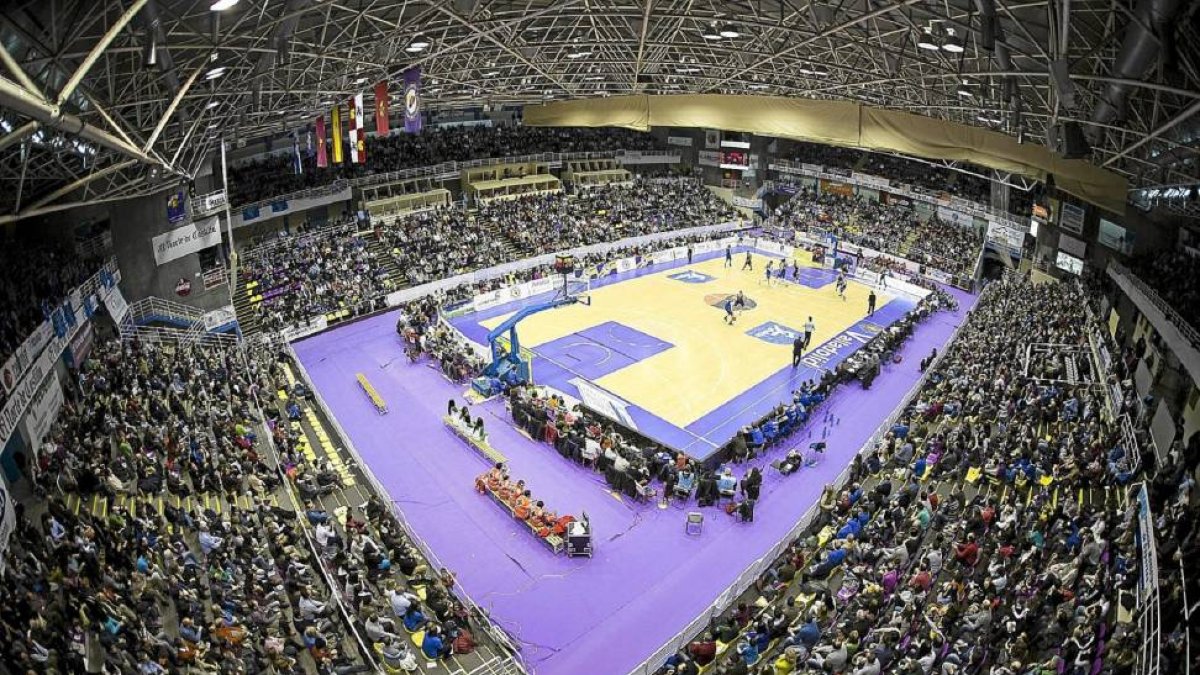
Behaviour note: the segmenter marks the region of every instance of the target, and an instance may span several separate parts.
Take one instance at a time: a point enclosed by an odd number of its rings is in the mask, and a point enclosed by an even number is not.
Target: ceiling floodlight
[[[943,44],[941,48],[947,52],[956,53],[961,53],[964,51],[964,47],[962,39],[956,36],[953,28],[947,28],[948,36]]]
[[[218,78],[224,75],[228,68],[224,66],[219,66],[210,69],[206,72],[205,77],[206,80],[213,80]]]
[[[958,95],[965,97],[974,97],[974,89],[975,83],[965,78],[963,78],[957,88]]]
[[[211,109],[217,107],[220,103],[220,101],[216,100],[212,100],[207,103],[206,106],[207,109]]]
[[[917,45],[920,49],[935,51],[941,48],[931,26],[927,26],[923,30],[918,40]]]
[[[736,38],[740,36],[740,34],[736,27],[732,24],[727,24],[721,28],[719,34],[723,38]]]
[[[210,10],[215,12],[227,10],[237,5],[240,0],[214,0],[210,5]]]
[[[414,38],[410,44],[410,47],[420,50],[428,48],[431,44],[428,38],[423,35],[419,35]]]
[[[717,40],[721,39],[722,35],[718,30],[715,23],[704,26],[702,33],[702,38],[706,40]]]
[[[590,51],[578,51],[574,52],[567,53],[567,58],[572,59],[577,59],[586,57],[591,55],[593,53]]]

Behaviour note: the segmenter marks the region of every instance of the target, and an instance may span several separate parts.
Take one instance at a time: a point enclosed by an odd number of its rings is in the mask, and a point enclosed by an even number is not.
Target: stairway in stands
[[[482,226],[492,240],[500,242],[508,260],[517,260],[529,251],[523,251],[519,245],[509,237],[503,233],[495,222],[487,222]],[[469,216],[472,221],[475,219],[473,214]]]
[[[248,285],[239,273],[233,293],[233,302],[240,331],[245,338],[250,338],[261,332],[261,327],[259,323],[257,308],[257,283]]]
[[[377,264],[382,268],[393,285],[394,290],[410,285],[408,279],[401,269],[390,248],[381,238],[374,235],[367,235],[368,249],[374,256]]]

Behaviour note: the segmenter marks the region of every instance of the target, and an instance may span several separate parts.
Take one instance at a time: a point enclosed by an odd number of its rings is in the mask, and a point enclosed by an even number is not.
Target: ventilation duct
[[[1141,80],[1154,64],[1160,53],[1161,37],[1179,10],[1180,0],[1140,0],[1134,10],[1135,20],[1128,23],[1124,39],[1113,65],[1111,76],[1118,79]],[[1130,85],[1113,82],[1107,86],[1091,116],[1091,122],[1098,124],[1107,124],[1124,114],[1124,108],[1131,89]],[[1089,131],[1093,136],[1093,143],[1100,134],[1102,128],[1093,126]]]

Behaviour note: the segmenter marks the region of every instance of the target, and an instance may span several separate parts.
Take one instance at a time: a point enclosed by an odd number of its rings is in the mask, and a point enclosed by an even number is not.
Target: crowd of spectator
[[[323,609],[328,593],[293,513],[268,500],[280,479],[254,426],[250,407],[260,385],[231,350],[180,347],[170,350],[113,341],[99,344],[81,372],[73,396],[57,419],[46,442],[26,465],[27,476],[48,496],[43,513],[22,518],[10,547],[4,585],[18,602],[4,602],[1,643],[13,672],[96,672],[99,663],[110,672],[166,673],[192,667],[225,673],[298,672],[302,652],[310,668],[322,663],[341,664],[339,631]],[[102,512],[69,508],[63,495],[72,495],[89,505],[93,498],[114,500],[114,507]],[[250,508],[236,506],[238,495],[251,495]],[[217,498],[228,501],[228,508],[212,505]]]
[[[0,365],[4,364],[37,326],[46,320],[48,311],[61,304],[72,290],[100,269],[102,261],[82,258],[66,246],[56,242],[34,242],[0,236]]]
[[[331,183],[337,180],[434,165],[446,162],[518,156],[539,153],[559,153],[628,150],[654,150],[658,145],[651,134],[622,129],[507,126],[472,126],[462,127],[428,128],[417,134],[397,133],[382,137],[370,135],[366,138],[366,164],[331,164],[326,168],[317,168],[315,155],[303,153],[303,173],[297,174],[294,167],[295,159],[290,152],[234,166],[230,168],[231,204],[239,206]]]
[[[491,203],[480,208],[476,219],[492,224],[522,251],[531,254],[548,253],[598,243],[659,232],[731,221],[737,217],[734,210],[699,181],[691,178],[639,180],[630,185],[610,185]]]
[[[1137,583],[1131,512],[1102,497],[1104,487],[1123,483],[1112,465],[1124,452],[1118,432],[1100,416],[1100,401],[1088,386],[1072,387],[1020,369],[1023,346],[1030,341],[1079,344],[1088,325],[1081,291],[1067,285],[1004,281],[991,285],[942,359],[930,359],[928,380],[873,449],[855,460],[844,488],[825,487],[813,524],[758,581],[753,592],[759,601],[738,603],[663,667],[663,672],[692,675],[708,663],[713,673],[836,673],[993,674],[1126,672],[1141,646],[1132,624],[1117,621],[1117,598]],[[1074,499],[1076,491],[1097,489],[1102,498]]]
[[[274,331],[306,323],[314,316],[344,310],[354,316],[381,307],[382,298],[396,286],[368,243],[375,237],[374,232],[360,233],[357,221],[350,220],[310,231],[280,236],[244,255],[239,263],[239,277],[255,298],[252,309],[262,330]]]
[[[404,275],[406,285],[416,285],[456,275],[467,271],[494,266],[507,261],[508,250],[503,241],[489,233],[482,225],[479,215],[470,214],[458,205],[404,216],[380,225],[381,237]]]
[[[1183,250],[1175,250],[1168,252],[1160,252],[1134,260],[1132,264],[1132,270],[1156,291],[1160,297],[1179,313],[1195,330],[1200,331],[1200,256],[1193,255]]]
[[[991,181],[983,177],[991,174],[993,170],[966,163],[962,168],[972,173],[966,173],[933,163],[903,156],[803,142],[792,142],[781,156],[796,162],[815,164],[848,172],[858,172],[886,178],[893,183],[915,187],[929,194],[946,194],[987,206],[991,204]],[[1032,192],[1010,188],[1008,212],[1027,217],[1032,207],[1033,199]]]
[[[495,202],[471,213],[457,207],[421,212],[377,224],[373,230],[364,231],[354,219],[290,234],[280,234],[256,245],[242,256],[239,277],[253,292],[253,310],[261,329],[273,331],[308,323],[315,316],[345,309],[350,317],[380,308],[388,291],[424,283],[538,254],[635,236],[733,220],[737,217],[732,208],[693,178],[639,180],[632,185],[599,187],[572,194],[560,194]],[[370,244],[378,239],[380,251],[388,251],[400,273],[398,278],[390,277],[384,260]],[[535,268],[522,275],[549,273]]]
[[[775,227],[791,228],[806,233],[835,235],[839,240],[894,254],[954,275],[971,275],[982,249],[983,239],[982,232],[975,228],[941,221],[935,214],[923,219],[908,206],[880,202],[860,197],[847,197],[803,188],[790,199],[779,206],[766,224]]]
[[[453,593],[453,575],[431,570],[390,513],[375,499],[337,511],[326,511],[320,500],[340,490],[340,477],[326,459],[306,459],[301,425],[289,423],[299,399],[309,395],[302,385],[287,387],[283,362],[264,352],[243,353],[239,348],[143,345],[133,341],[102,341],[68,387],[69,398],[35,457],[19,457],[18,464],[42,499],[17,507],[17,525],[0,570],[9,599],[0,609],[0,653],[11,672],[79,672],[164,673],[187,672],[348,674],[374,672],[352,635],[362,636],[394,672],[417,670],[417,658],[428,661],[473,650],[472,615]],[[419,630],[427,636],[415,651],[406,632]],[[339,603],[350,613],[353,628],[336,609]]]

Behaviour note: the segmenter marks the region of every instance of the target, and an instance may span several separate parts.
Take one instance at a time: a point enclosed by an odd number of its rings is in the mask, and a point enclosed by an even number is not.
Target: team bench
[[[443,416],[443,422],[461,439],[480,453],[492,464],[508,462],[506,457],[488,443],[486,437],[481,438],[473,432],[470,428],[465,426],[457,416],[451,415]]]
[[[361,388],[368,397],[376,409],[379,414],[386,414],[388,411],[387,404],[368,381],[365,375],[357,372],[356,377],[357,381]]]
[[[554,554],[561,554],[565,549],[565,542],[563,538],[556,534],[551,533],[544,537],[539,535],[536,527],[527,520],[522,520],[516,516],[515,510],[509,504],[502,500],[491,490],[487,490],[487,494],[493,501],[504,509],[515,519],[523,523],[534,537],[542,542],[550,548]]]

